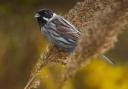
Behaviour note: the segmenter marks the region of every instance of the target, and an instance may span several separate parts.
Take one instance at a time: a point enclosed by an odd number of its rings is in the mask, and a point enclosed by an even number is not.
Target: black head
[[[46,9],[42,9],[38,11],[35,15],[35,16],[37,19],[40,25],[43,26],[47,23],[50,18],[52,18],[53,14],[54,13],[50,10]]]

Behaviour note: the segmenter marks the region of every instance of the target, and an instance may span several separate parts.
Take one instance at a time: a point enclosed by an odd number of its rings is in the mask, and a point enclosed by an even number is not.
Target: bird
[[[77,44],[77,42],[80,36],[80,32],[78,28],[76,27],[70,22],[61,16],[57,14],[51,10],[47,9],[41,9],[37,11],[35,15],[36,19],[37,17],[37,23],[38,21],[39,25],[41,31],[48,41],[59,48],[65,49],[63,50],[67,52],[72,52],[75,48]],[[112,64],[114,64],[110,59],[103,55],[100,56],[109,63]]]

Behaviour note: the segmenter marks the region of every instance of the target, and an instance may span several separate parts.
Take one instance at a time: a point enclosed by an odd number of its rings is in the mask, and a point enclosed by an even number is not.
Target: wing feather
[[[80,35],[80,33],[76,27],[66,20],[60,16],[57,15],[54,19],[49,22],[43,27],[41,28],[41,32],[42,30],[44,34],[47,38],[47,39],[53,43],[58,46],[63,47],[67,49],[72,49],[76,46],[76,42],[78,39]]]
[[[77,40],[80,35],[80,33],[76,27],[69,22],[63,18],[59,16],[57,16],[59,17],[54,20],[53,19],[53,23],[57,24],[56,25],[56,30],[59,34],[60,33],[61,36],[65,38],[70,38],[74,40]]]

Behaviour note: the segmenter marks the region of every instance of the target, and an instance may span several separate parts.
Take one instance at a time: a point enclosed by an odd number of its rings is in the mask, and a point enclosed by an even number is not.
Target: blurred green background
[[[37,23],[35,18],[34,17],[35,12],[39,9],[44,8],[48,8],[53,10],[57,13],[63,15],[71,8],[75,5],[76,2],[81,0],[10,0],[1,0],[0,3],[0,89],[23,89],[29,77],[31,69],[32,69],[40,54],[42,50],[42,47],[45,47],[46,43],[41,34]],[[128,63],[128,30],[125,30],[125,32],[119,36],[119,40],[115,47],[105,54],[111,59],[114,60],[118,64],[122,66],[123,65],[127,65]],[[93,88],[96,89],[100,89],[98,88]]]

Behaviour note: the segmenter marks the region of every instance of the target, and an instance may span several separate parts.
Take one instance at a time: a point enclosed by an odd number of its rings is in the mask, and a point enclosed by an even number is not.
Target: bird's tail
[[[106,56],[102,54],[103,55],[100,55],[101,58],[110,64],[114,65],[115,63],[107,57]]]

